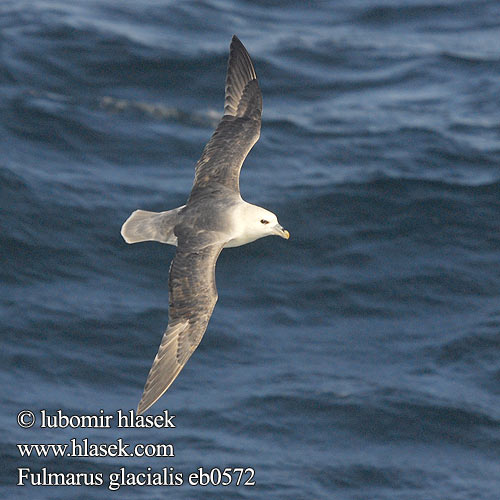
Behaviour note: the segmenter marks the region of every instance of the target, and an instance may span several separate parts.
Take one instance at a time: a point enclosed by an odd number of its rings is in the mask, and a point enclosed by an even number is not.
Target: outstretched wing
[[[217,300],[217,293],[215,281],[215,269],[216,261],[225,242],[221,240],[219,233],[205,231],[193,232],[184,231],[177,235],[178,239],[177,251],[170,268],[169,285],[169,323],[161,342],[159,349],[149,373],[137,412],[142,413],[154,404],[171,385],[201,341]]]
[[[257,141],[260,135],[262,107],[262,96],[252,62],[244,46],[237,37],[233,36],[231,44],[226,81],[224,114],[195,168],[195,178],[190,198],[193,199],[205,189],[213,187],[214,183],[219,183],[239,193],[239,177],[242,164],[250,150]]]

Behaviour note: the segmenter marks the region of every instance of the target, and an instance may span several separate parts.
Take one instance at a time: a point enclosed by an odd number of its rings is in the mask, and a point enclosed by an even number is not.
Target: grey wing
[[[169,285],[169,324],[163,336],[159,349],[149,373],[137,412],[141,414],[154,404],[165,392],[173,382],[201,341],[217,300],[217,293],[215,281],[215,269],[216,261],[225,242],[217,238],[218,233],[208,232],[201,232],[192,237],[178,236],[178,245],[176,254],[170,268]]]
[[[237,37],[233,36],[231,44],[226,81],[224,114],[195,168],[195,179],[190,199],[195,198],[203,189],[212,186],[215,181],[239,193],[239,177],[242,164],[250,150],[257,141],[260,135],[262,107],[262,96],[252,62],[244,46]]]

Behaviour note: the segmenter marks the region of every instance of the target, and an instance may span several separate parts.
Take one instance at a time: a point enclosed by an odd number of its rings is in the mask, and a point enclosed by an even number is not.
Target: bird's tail
[[[141,210],[137,210],[133,212],[123,225],[121,229],[121,234],[125,241],[129,244],[146,241],[156,241],[177,246],[177,238],[174,233],[174,228],[178,221],[178,213],[184,206],[172,210],[163,212],[153,212]]]

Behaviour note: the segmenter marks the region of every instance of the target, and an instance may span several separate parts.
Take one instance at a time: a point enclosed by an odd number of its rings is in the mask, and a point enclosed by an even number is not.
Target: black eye
[[[261,219],[261,221],[259,221],[263,224],[267,224],[270,222],[264,219]]]

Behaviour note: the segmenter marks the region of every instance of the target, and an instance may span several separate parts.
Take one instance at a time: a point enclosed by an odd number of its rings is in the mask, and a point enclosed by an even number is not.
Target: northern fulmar
[[[239,39],[233,35],[230,48],[225,88],[224,114],[195,167],[194,183],[186,204],[172,210],[157,213],[143,210],[135,210],[122,226],[121,234],[127,243],[154,241],[175,245],[177,249],[169,270],[169,321],[158,351],[148,375],[143,394],[136,413],[141,414],[153,405],[172,384],[202,339],[218,297],[215,281],[215,269],[217,258],[223,248],[240,246],[266,236],[275,235],[288,239],[290,233],[280,225],[275,214],[261,207],[248,203],[241,198],[239,184],[241,166],[247,155],[260,136],[262,105],[262,96],[250,56]]]

